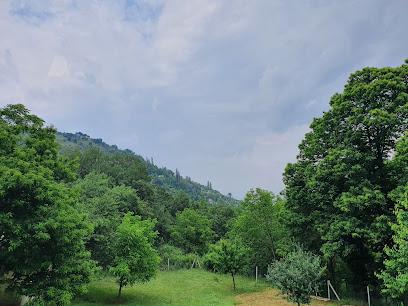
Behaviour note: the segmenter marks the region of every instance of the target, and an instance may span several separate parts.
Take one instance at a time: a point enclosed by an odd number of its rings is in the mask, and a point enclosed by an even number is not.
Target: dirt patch
[[[267,289],[261,292],[242,294],[237,296],[235,299],[237,305],[254,306],[292,306],[297,304],[287,302],[285,298],[280,294],[278,290],[272,289]],[[313,300],[311,305],[316,306],[328,306],[332,304],[326,302]]]

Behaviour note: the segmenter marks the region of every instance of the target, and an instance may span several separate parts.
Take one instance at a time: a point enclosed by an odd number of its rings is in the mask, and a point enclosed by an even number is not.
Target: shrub
[[[321,266],[320,258],[309,252],[304,251],[300,248],[297,248],[296,250],[288,254],[288,256],[279,261],[275,262],[268,267],[268,272],[266,276],[267,280],[270,281],[287,296],[288,301],[297,303],[299,305],[301,304],[299,303],[310,304],[310,296],[316,288],[324,270]]]

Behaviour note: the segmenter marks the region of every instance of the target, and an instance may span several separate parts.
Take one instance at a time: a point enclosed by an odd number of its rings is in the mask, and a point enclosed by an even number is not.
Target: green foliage
[[[29,113],[23,105],[10,105],[0,110],[0,255],[1,271],[10,272],[6,280],[8,288],[15,291],[19,294],[34,297],[37,303],[54,303],[60,305],[67,304],[76,293],[83,292],[90,279],[94,266],[85,247],[85,242],[91,233],[92,228],[87,221],[86,215],[79,212],[76,195],[65,185],[75,177],[68,164],[59,157],[54,129],[44,126],[43,120]]]
[[[247,266],[247,261],[249,253],[249,249],[244,246],[240,241],[236,239],[232,240],[223,239],[210,246],[210,251],[206,254],[205,259],[205,264],[207,267],[219,272],[231,274],[233,281],[233,289],[236,290],[235,278],[236,274],[242,272]]]
[[[183,249],[187,253],[193,253],[201,255],[207,251],[208,244],[212,241],[214,233],[212,232],[210,220],[206,216],[191,208],[188,208],[177,214],[175,223],[172,231],[171,236],[175,243],[177,245]]]
[[[148,181],[147,174],[151,177],[151,180],[154,185],[164,189],[168,192],[173,193],[180,191],[185,192],[192,200],[203,200],[210,203],[224,203],[237,204],[238,201],[217,191],[195,182],[188,177],[182,177],[178,171],[174,172],[164,167],[161,168],[154,164],[151,159],[145,159],[129,150],[120,150],[115,146],[108,145],[100,139],[92,139],[88,135],[81,133],[72,134],[70,133],[58,133],[58,140],[61,145],[61,152],[66,156],[78,158],[80,163],[79,173],[83,176],[93,171],[102,172],[110,176],[114,177],[117,183],[127,185],[138,189],[140,181]],[[128,165],[132,167],[127,171]],[[143,200],[145,198],[139,194]]]
[[[296,250],[288,254],[282,259],[271,264],[268,268],[268,272],[266,276],[267,280],[272,282],[272,284],[281,290],[283,294],[286,294],[288,301],[297,303],[298,304],[310,304],[310,296],[315,290],[322,275],[323,270],[321,266],[320,258],[299,248],[296,249]]]
[[[237,207],[230,204],[224,203],[220,203],[218,204],[209,206],[208,214],[212,222],[212,227],[215,233],[217,239],[220,239],[226,235],[229,230],[230,230],[235,217],[237,216]]]
[[[388,257],[385,261],[385,268],[379,276],[383,280],[384,284],[383,292],[395,299],[408,298],[408,176],[406,175],[408,172],[408,134],[405,135],[398,144],[395,158],[391,161],[391,165],[394,169],[398,168],[402,174],[400,177],[400,182],[405,184],[400,186],[392,192],[392,196],[397,203],[395,211],[396,221],[392,226],[393,232],[393,247],[386,247],[386,253]]]
[[[398,195],[398,205],[395,213],[397,221],[393,226],[394,236],[394,246],[391,248],[387,248],[386,251],[388,258],[385,262],[385,268],[379,276],[383,280],[385,287],[383,290],[386,294],[396,299],[400,299],[407,296],[408,292],[408,183],[405,188],[401,188]]]
[[[202,260],[195,254],[185,254],[182,249],[168,244],[163,244],[165,245],[160,246],[158,250],[159,254],[160,254],[161,262],[160,266],[162,270],[173,269],[185,269],[193,267],[193,262],[199,262]],[[168,266],[169,263],[169,268]]]
[[[152,247],[157,234],[154,230],[154,222],[150,220],[141,220],[140,217],[127,213],[123,218],[122,222],[118,227],[113,242],[113,249],[114,257],[113,264],[110,270],[112,274],[116,276],[119,287],[119,291],[118,295],[120,296],[122,287],[133,284],[136,282],[145,282],[151,279],[157,271],[160,260],[156,250]]]
[[[285,203],[283,199],[267,191],[260,189],[256,189],[248,192],[240,207],[241,209],[232,226],[231,235],[238,237],[251,249],[251,260],[252,266],[258,266],[262,269],[266,269],[271,262],[286,254],[291,246],[291,239],[285,226],[286,222],[286,214]]]
[[[375,274],[382,269],[385,257],[384,248],[391,240],[392,232],[389,224],[393,221],[395,202],[388,194],[401,184],[401,166],[392,166],[390,160],[396,146],[396,142],[407,128],[408,122],[408,64],[394,68],[366,68],[351,75],[342,93],[334,95],[331,100],[331,109],[320,118],[315,119],[311,125],[311,131],[307,134],[299,147],[300,151],[297,162],[286,167],[284,178],[286,187],[287,207],[291,214],[290,227],[293,235],[310,250],[323,254],[328,264],[329,278],[334,281],[338,278],[335,273],[335,262],[341,259],[351,273],[347,278],[348,283],[361,291],[366,284],[377,285]]]
[[[137,195],[135,190],[130,187],[124,186],[113,186],[111,178],[103,174],[92,172],[74,183],[73,189],[80,195],[81,210],[87,214],[94,228],[93,234],[87,244],[88,249],[92,252],[92,259],[96,260],[101,267],[106,268],[111,264],[113,260],[112,242],[116,229],[121,222],[125,213],[129,212],[145,216],[148,211],[145,207],[146,205]]]
[[[93,172],[103,173],[110,177],[113,182],[117,185],[121,184],[133,187],[137,186],[138,181],[149,181],[149,179],[146,166],[142,158],[129,153],[120,151],[107,153],[94,146],[87,148],[87,149],[74,151],[71,153],[78,157],[79,161],[79,167],[78,172],[81,177]]]
[[[164,168],[159,168],[149,159],[145,160],[128,150],[120,150],[115,146],[110,146],[98,139],[93,139],[81,133],[74,134],[60,133],[58,137],[61,144],[61,153],[78,164],[77,171],[81,178],[88,181],[98,175],[105,175],[105,182],[99,181],[86,186],[90,197],[94,198],[91,191],[98,187],[98,183],[107,185],[111,188],[123,185],[134,189],[140,201],[129,209],[145,218],[157,218],[156,229],[159,233],[159,243],[169,243],[171,239],[171,230],[177,214],[187,208],[194,208],[211,220],[216,236],[221,237],[226,233],[231,217],[235,214],[234,199],[222,196],[219,192],[209,189],[192,181],[188,178],[184,179],[179,173],[175,177],[173,172]],[[81,190],[83,202],[96,206],[96,199],[87,199],[87,195]],[[104,267],[110,260],[108,256],[99,256],[98,260]],[[98,239],[109,241],[108,233],[103,233]],[[147,168],[152,181],[146,175]],[[105,195],[105,204],[110,199]]]

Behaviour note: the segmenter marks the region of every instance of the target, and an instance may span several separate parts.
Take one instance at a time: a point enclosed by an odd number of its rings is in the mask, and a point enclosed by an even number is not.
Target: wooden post
[[[369,286],[367,286],[367,294],[368,302],[368,306],[371,306],[370,293]]]
[[[327,291],[328,299],[331,300],[330,293],[330,282],[331,281],[327,280]]]
[[[332,286],[330,281],[329,280],[329,285],[336,297],[339,302],[340,300],[340,299],[338,295],[333,286]]]
[[[170,270],[170,266],[169,259],[168,257],[167,264],[168,270]]]
[[[258,266],[256,266],[256,272],[255,270],[256,274],[255,272],[256,276],[255,274],[256,280],[256,285],[258,281]]]

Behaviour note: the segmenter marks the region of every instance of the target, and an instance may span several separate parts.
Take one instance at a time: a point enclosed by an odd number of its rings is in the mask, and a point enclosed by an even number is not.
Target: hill
[[[109,145],[99,138],[95,139],[81,132],[73,133],[63,133],[59,132],[57,135],[57,139],[61,147],[61,152],[63,152],[75,149],[84,150],[91,148],[97,148],[106,153],[111,154],[120,154],[133,156],[139,159],[145,166],[153,184],[161,187],[171,192],[182,191],[189,195],[194,200],[204,200],[211,203],[225,202],[228,203],[235,204],[239,202],[230,195],[225,195],[214,189],[209,181],[206,186],[194,181],[188,176],[183,177],[177,169],[173,171],[164,167],[160,167],[154,163],[152,158],[144,158],[141,156],[128,149],[121,150],[115,145]]]

